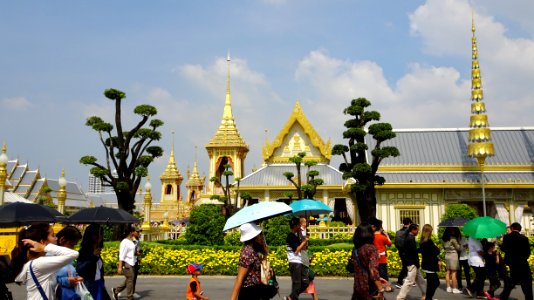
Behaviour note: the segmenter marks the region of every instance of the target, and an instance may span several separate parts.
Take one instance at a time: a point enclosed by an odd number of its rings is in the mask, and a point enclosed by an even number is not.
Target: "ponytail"
[[[29,250],[32,246],[26,245],[21,241],[24,239],[30,239],[34,241],[40,242],[48,239],[48,231],[51,225],[47,224],[35,224],[21,230],[20,229],[17,242],[17,246],[12,250],[11,255],[12,259],[10,265],[14,275],[18,275],[21,271],[24,265],[29,259],[33,259],[35,257],[35,253]]]

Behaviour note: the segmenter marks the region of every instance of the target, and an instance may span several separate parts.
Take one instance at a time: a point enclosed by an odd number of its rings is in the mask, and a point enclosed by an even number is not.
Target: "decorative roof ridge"
[[[270,165],[265,165],[267,166],[263,166],[249,174],[242,178],[241,181],[242,181],[263,170],[267,168]]]
[[[275,139],[270,144],[266,142],[263,148],[263,160],[266,161],[271,158],[275,150],[282,145],[284,139],[288,134],[293,125],[298,122],[302,127],[304,131],[309,137],[311,142],[328,161],[331,157],[331,141],[330,139],[325,143],[306,116],[303,111],[299,100],[297,100],[291,113],[285,124],[279,132]]]

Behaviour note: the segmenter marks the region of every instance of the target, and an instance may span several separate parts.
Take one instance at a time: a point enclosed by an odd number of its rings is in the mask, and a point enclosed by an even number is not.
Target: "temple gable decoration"
[[[305,160],[314,160],[322,163],[329,164],[331,157],[331,140],[325,143],[311,124],[305,115],[298,100],[296,102],[292,112],[284,126],[272,143],[267,140],[263,148],[263,159],[266,164],[275,163],[282,163],[289,162],[289,158],[301,152],[306,152]]]

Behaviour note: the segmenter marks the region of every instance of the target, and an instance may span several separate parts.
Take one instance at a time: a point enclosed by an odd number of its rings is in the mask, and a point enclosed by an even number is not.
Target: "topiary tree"
[[[162,148],[158,146],[151,146],[152,142],[160,140],[161,134],[157,129],[163,125],[163,121],[153,118],[157,113],[157,109],[150,105],[139,105],[134,108],[134,113],[142,119],[132,128],[128,131],[123,129],[121,108],[122,100],[127,97],[124,92],[114,89],[106,89],[104,93],[105,97],[115,102],[115,117],[114,122],[115,126],[96,116],[89,117],[85,125],[90,127],[98,133],[100,142],[105,150],[105,160],[101,163],[93,156],[85,156],[80,159],[81,164],[91,166],[90,173],[101,180],[105,184],[111,186],[116,194],[119,207],[131,213],[135,207],[135,197],[142,179],[148,175],[148,166],[158,157],[162,156],[163,152]]]
[[[323,185],[324,180],[320,178],[315,178],[319,175],[319,171],[315,170],[311,170],[311,167],[315,166],[318,162],[314,160],[304,160],[305,155],[306,157],[306,152],[301,152],[296,155],[289,158],[289,161],[295,163],[297,171],[296,181],[294,173],[290,172],[284,172],[283,174],[290,183],[296,188],[297,194],[298,199],[302,199],[302,192],[304,192],[304,198],[313,199],[314,196],[317,190],[317,186]],[[301,169],[303,163],[307,167],[306,178],[306,184],[302,184],[301,173]]]
[[[343,113],[352,117],[346,121],[344,125],[346,129],[343,133],[343,138],[348,140],[348,145],[339,144],[334,146],[331,154],[343,156],[344,161],[338,169],[343,173],[343,179],[353,181],[349,188],[348,193],[353,202],[357,204],[360,220],[365,221],[372,217],[376,216],[376,185],[381,185],[385,183],[385,179],[377,174],[378,168],[383,159],[392,156],[394,157],[399,156],[399,151],[396,147],[388,146],[383,146],[383,142],[393,139],[396,135],[393,131],[392,126],[388,123],[374,123],[369,125],[370,122],[380,120],[380,113],[376,111],[367,111],[366,108],[370,106],[371,102],[364,98],[352,99],[350,106],[344,109]],[[371,135],[375,141],[375,145],[371,152],[372,157],[367,158],[367,151],[369,147],[366,143],[365,138],[367,134]]]
[[[194,207],[191,211],[189,221],[185,235],[186,240],[189,244],[204,245],[224,245],[224,235],[223,230],[225,222],[225,218],[221,215],[219,206],[211,204],[204,204]]]
[[[289,221],[292,218],[289,216],[279,216],[263,221],[262,225],[263,231],[265,235],[268,246],[279,246],[286,245],[286,239],[289,232],[290,232]]]

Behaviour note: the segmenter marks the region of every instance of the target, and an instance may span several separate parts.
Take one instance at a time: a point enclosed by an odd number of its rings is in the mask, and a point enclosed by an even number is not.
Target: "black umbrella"
[[[50,223],[61,222],[67,219],[60,212],[50,207],[34,203],[16,202],[5,204],[0,206],[0,227],[15,227],[40,223]]]
[[[68,218],[67,223],[80,224],[122,224],[139,223],[139,220],[129,213],[121,209],[109,208],[110,207],[98,206],[100,207],[82,209],[69,217]]]
[[[456,217],[454,218],[450,218],[445,220],[438,224],[438,227],[460,227],[470,220],[469,218]]]

